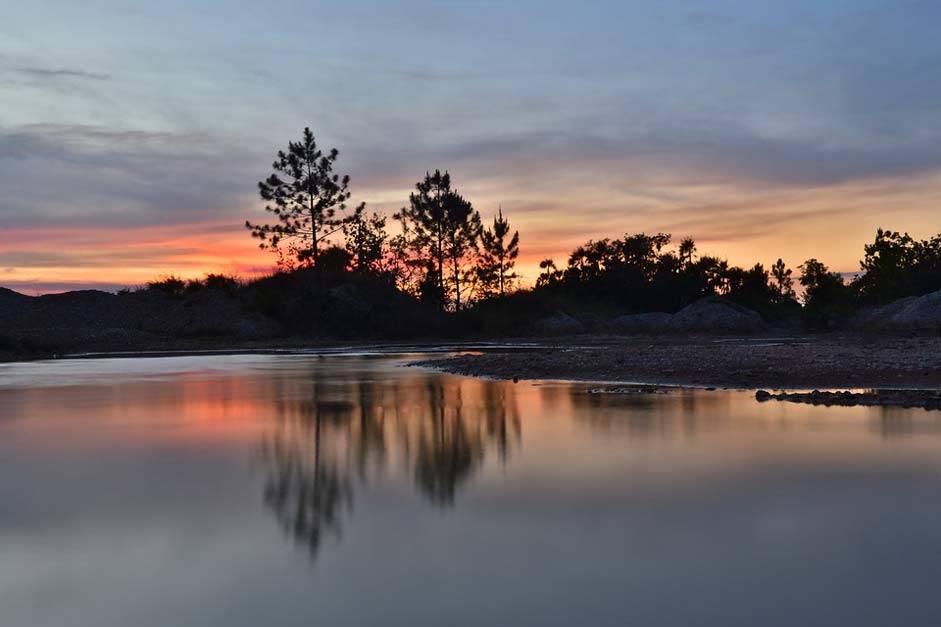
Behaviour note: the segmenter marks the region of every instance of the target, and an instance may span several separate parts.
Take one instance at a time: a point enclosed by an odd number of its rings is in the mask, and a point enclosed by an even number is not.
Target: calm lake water
[[[937,625],[941,617],[941,412],[871,408],[826,408],[777,403],[757,404],[749,391],[683,391],[641,396],[588,395],[586,384],[516,384],[457,377],[401,366],[417,356],[252,355],[83,360],[0,365],[0,624],[14,627],[63,626],[450,625]]]

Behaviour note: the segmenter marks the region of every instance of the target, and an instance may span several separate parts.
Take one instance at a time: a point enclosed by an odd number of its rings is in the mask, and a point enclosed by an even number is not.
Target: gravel
[[[720,387],[789,389],[842,388],[941,388],[941,337],[881,337],[835,334],[778,338],[756,337],[721,338],[692,336],[669,338],[633,337],[594,338],[545,346],[536,349],[461,355],[419,362],[414,365],[433,367],[450,373],[505,379],[554,379]]]

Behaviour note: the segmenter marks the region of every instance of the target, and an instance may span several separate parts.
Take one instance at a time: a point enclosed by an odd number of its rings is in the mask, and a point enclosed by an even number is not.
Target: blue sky
[[[356,197],[383,211],[399,208],[426,169],[445,168],[486,217],[501,204],[522,233],[525,259],[563,254],[581,240],[642,230],[695,236],[704,249],[743,263],[784,258],[793,265],[814,254],[840,270],[853,270],[863,245],[878,224],[925,235],[938,231],[941,154],[941,4],[933,2],[838,1],[746,2],[282,2],[277,4],[221,2],[4,2],[0,41],[0,270],[12,285],[94,282],[90,274],[127,265],[131,281],[162,272],[195,272],[199,263],[238,268],[261,264],[240,224],[261,217],[253,185],[265,175],[274,153],[308,124],[322,143],[340,148],[342,169],[352,174]]]

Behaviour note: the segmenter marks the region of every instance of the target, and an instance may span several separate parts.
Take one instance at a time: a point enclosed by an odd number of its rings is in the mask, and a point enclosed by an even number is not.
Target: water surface
[[[941,604],[935,589],[941,568],[941,413],[891,408],[831,408],[756,402],[749,392],[681,390],[646,396],[589,395],[586,384],[517,384],[457,377],[401,366],[417,356],[253,355],[78,360],[0,365],[0,624],[13,626],[472,625],[937,625]]]

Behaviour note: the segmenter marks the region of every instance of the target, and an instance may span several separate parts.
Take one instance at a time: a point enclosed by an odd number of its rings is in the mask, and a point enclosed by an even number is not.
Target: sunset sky
[[[643,231],[695,237],[702,253],[720,254],[736,264],[770,263],[780,256],[792,266],[813,255],[839,271],[856,271],[862,247],[882,225],[926,238],[941,227],[941,3],[930,1],[817,0],[615,1],[387,1],[245,3],[185,0],[150,2],[0,0],[0,284],[29,294],[85,287],[112,289],[173,273],[192,277],[219,270],[249,275],[272,267],[272,255],[258,251],[242,224],[264,218],[255,183],[266,176],[275,153],[309,125],[322,144],[340,149],[339,168],[351,175],[355,200],[388,213],[404,205],[415,182],[429,169],[449,169],[457,187],[488,220],[500,206],[521,234],[523,276],[531,283],[539,259],[550,256],[562,263],[572,247],[588,239]]]

